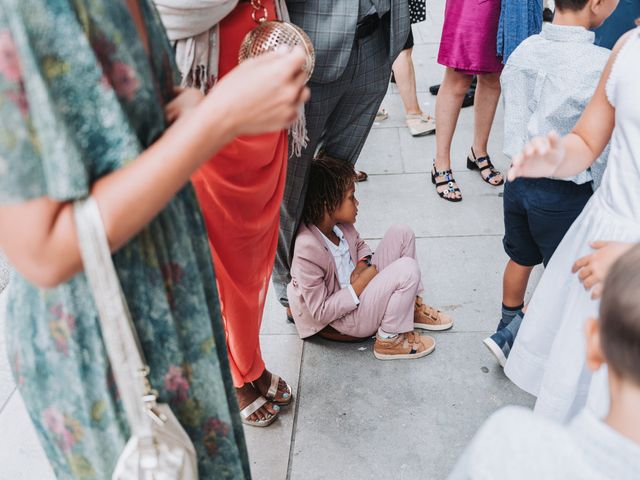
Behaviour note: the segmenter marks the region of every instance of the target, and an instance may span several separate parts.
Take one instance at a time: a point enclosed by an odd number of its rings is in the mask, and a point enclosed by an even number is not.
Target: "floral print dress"
[[[45,196],[63,202],[86,197],[94,180],[125,165],[151,144],[166,130],[162,106],[171,99],[175,76],[171,51],[154,8],[145,0],[140,2],[152,54],[147,56],[124,0],[0,0],[0,204],[14,204]],[[161,400],[171,406],[197,448],[200,478],[211,479],[241,479],[250,477],[245,445],[230,377],[213,270],[203,221],[191,186],[184,187],[156,218],[113,257],[151,372],[152,385],[159,390]],[[96,310],[83,273],[53,289],[37,289],[16,273],[10,282],[7,318],[7,337],[10,362],[21,393],[53,469],[59,479],[108,479],[130,433],[103,345]]]

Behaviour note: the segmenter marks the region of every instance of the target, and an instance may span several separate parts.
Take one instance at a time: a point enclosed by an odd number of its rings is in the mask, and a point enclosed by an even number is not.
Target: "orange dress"
[[[234,385],[239,387],[258,378],[265,369],[259,342],[259,334],[268,286],[278,241],[279,213],[285,183],[288,151],[288,140],[286,130],[262,135],[236,138],[197,171],[192,178],[204,216],[213,257],[227,341],[228,354]],[[252,9],[249,2],[240,4],[220,23],[220,49],[219,78],[237,65],[239,47],[244,36],[257,25],[251,18]],[[267,7],[269,21],[276,18],[274,1],[263,2]]]

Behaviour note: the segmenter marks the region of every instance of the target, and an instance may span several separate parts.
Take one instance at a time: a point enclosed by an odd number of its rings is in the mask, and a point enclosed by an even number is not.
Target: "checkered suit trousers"
[[[308,180],[309,166],[317,150],[321,149],[329,156],[347,161],[355,165],[387,89],[391,70],[391,60],[388,53],[388,35],[383,28],[379,28],[367,38],[354,41],[346,67],[340,76],[332,82],[310,82],[311,98],[305,108],[309,142],[300,157],[289,158],[285,190],[281,210],[279,240],[274,269],[273,281],[277,296],[283,305],[287,305],[286,286],[290,280],[289,269],[293,251],[294,237],[300,222]]]
[[[336,81],[343,73],[351,57],[358,20],[363,14],[361,10],[361,0],[286,0],[287,8],[291,22],[302,28],[308,35],[313,43],[316,55],[316,63],[312,81],[318,83],[326,83]],[[402,49],[408,37],[410,29],[409,9],[408,0],[370,0],[379,10],[384,5],[390,6],[390,21],[386,31],[389,57],[391,64]]]

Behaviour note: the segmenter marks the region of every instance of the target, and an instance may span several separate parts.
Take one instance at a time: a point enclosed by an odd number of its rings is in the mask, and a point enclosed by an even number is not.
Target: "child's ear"
[[[600,326],[598,319],[592,317],[588,319],[585,326],[586,346],[586,362],[589,369],[594,372],[598,370],[606,361],[601,343]]]

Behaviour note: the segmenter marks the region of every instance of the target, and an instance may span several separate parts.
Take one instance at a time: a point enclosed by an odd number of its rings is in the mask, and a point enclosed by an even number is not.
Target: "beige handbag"
[[[74,203],[75,220],[84,269],[97,309],[103,338],[120,396],[131,430],[131,436],[118,461],[112,476],[112,480],[193,480],[198,478],[195,447],[167,404],[156,403],[157,392],[153,390],[148,380],[149,369],[145,362],[134,325],[113,264],[102,219],[97,204],[92,197]]]

